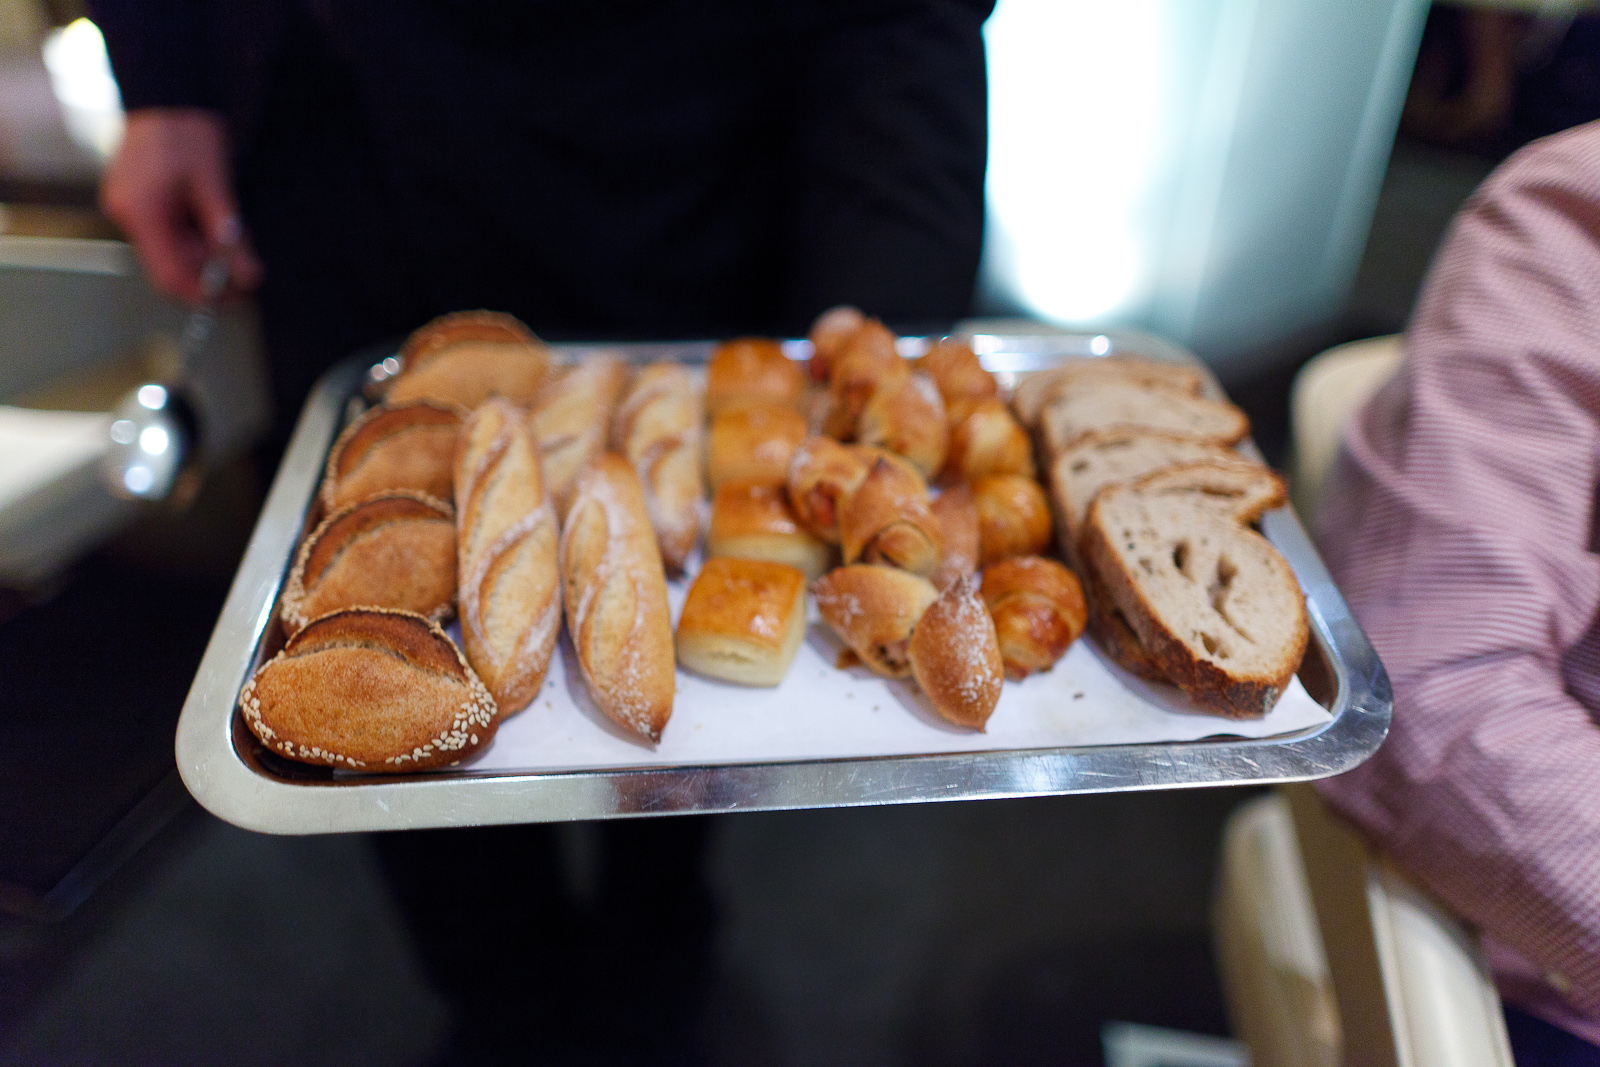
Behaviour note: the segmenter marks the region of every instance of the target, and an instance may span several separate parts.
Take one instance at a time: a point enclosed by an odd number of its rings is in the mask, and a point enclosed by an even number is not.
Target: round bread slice
[[[267,749],[300,762],[354,770],[393,773],[455,765],[488,745],[495,733],[496,707],[492,697],[442,630],[428,619],[412,613],[362,608],[336,612],[316,619],[290,638],[284,649],[258,669],[240,693],[240,709],[249,728]]]
[[[1290,566],[1268,541],[1224,512],[1194,504],[1193,493],[1152,494],[1131,485],[1104,489],[1091,507],[1080,548],[1103,591],[1139,638],[1139,642],[1165,675],[1204,708],[1232,718],[1258,718],[1269,712],[1301,662],[1309,634],[1303,594]]]
[[[454,612],[457,588],[455,513],[449,505],[420,493],[397,491],[378,495],[342,509],[325,519],[302,544],[284,590],[281,612],[286,631],[294,633],[318,616],[349,607],[374,607],[408,611],[442,622]]]
[[[453,458],[466,412],[455,404],[415,403],[377,406],[356,419],[341,434],[330,453],[321,492],[323,504],[329,512],[379,493],[392,490],[412,490],[440,500],[453,499]]]
[[[422,399],[456,403],[471,411],[492,395],[499,395],[524,408],[533,403],[547,375],[550,361],[547,348],[524,324],[509,314],[478,310],[440,316],[412,333],[399,353],[403,368],[390,386],[386,398],[396,403]]]

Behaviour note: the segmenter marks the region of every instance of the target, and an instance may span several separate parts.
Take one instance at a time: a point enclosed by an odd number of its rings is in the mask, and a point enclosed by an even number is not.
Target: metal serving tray
[[[256,665],[281,642],[273,616],[293,551],[309,520],[328,451],[339,430],[359,409],[362,390],[386,372],[380,359],[353,356],[327,372],[306,404],[183,709],[176,737],[177,765],[190,792],[212,813],[243,828],[276,833],[309,833],[557,821],[690,813],[848,806],[1295,781],[1332,776],[1359,765],[1375,751],[1388,731],[1393,703],[1388,678],[1295,515],[1287,507],[1265,515],[1261,529],[1289,561],[1306,594],[1313,640],[1299,675],[1306,690],[1334,716],[1326,725],[1283,737],[774,762],[546,772],[474,772],[472,768],[410,775],[351,778],[281,760],[261,748],[236,714],[237,695]],[[1006,334],[974,332],[973,343],[988,368],[1003,375],[1025,374],[1070,359],[1128,353],[1197,363],[1191,354],[1161,339],[1125,331],[1096,334]],[[709,358],[711,343],[606,345],[641,361],[671,357],[694,363]],[[901,343],[908,356],[923,347],[914,337]],[[595,346],[557,346],[573,353]]]

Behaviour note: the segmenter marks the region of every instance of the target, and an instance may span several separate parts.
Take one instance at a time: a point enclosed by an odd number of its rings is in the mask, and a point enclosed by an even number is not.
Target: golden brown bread
[[[913,465],[924,479],[929,479],[944,463],[950,441],[943,401],[931,378],[921,374],[913,374],[884,385],[874,392],[861,413],[856,426],[855,439],[863,444],[878,447],[902,456]]]
[[[841,550],[844,563],[884,563],[923,575],[935,572],[944,551],[942,531],[931,510],[926,488],[913,470],[878,457],[857,490],[846,499],[840,515]]]
[[[912,633],[909,643],[909,659],[915,679],[941,717],[954,724],[979,731],[983,730],[1000,697],[1003,680],[1003,665],[994,622],[977,594],[977,578],[969,576],[951,585],[926,609]]]
[[[524,407],[532,403],[545,379],[549,364],[548,349],[519,321],[510,315],[486,311],[465,311],[439,317],[412,333],[400,351],[402,369],[389,386],[386,397],[392,404],[422,399],[455,403],[471,411],[493,394]]]
[[[457,457],[456,476],[459,601],[463,647],[468,660],[495,697],[502,715],[510,715],[529,705],[542,687],[560,629],[560,586],[557,561],[558,533],[554,510],[545,494],[536,446],[520,409],[497,397],[482,404],[465,424]]]
[[[1074,573],[1055,561],[1037,556],[1025,556],[1007,559],[984,571],[979,592],[993,619],[1007,676],[1020,680],[1030,673],[1049,670],[1065,653],[1070,645],[1083,633],[1087,619],[1087,607],[1080,582]]]
[[[684,667],[710,677],[751,686],[776,686],[782,681],[800,645],[806,627],[805,576],[794,567],[763,560],[716,558],[708,560],[689,589],[678,626],[676,638],[678,660]]]
[[[452,476],[455,449],[465,411],[453,404],[437,404],[426,401],[400,405],[380,404],[357,418],[343,431],[330,452],[320,495],[325,509],[331,511],[387,490],[410,490],[443,500],[453,499]]]
[[[1151,681],[1166,683],[1168,680],[1164,672],[1145,648],[1121,611],[1111,601],[1097,582],[1092,568],[1084,567],[1079,573],[1088,611],[1086,629],[1103,652],[1122,668],[1138,677]]]
[[[611,421],[630,370],[624,358],[608,353],[591,353],[551,378],[541,390],[529,414],[529,426],[539,447],[546,490],[556,507],[558,518],[565,517],[577,473],[589,459],[607,449]]]
[[[911,672],[909,645],[913,630],[926,609],[938,598],[938,592],[925,578],[889,566],[860,564],[837,568],[811,585],[821,616],[869,670],[888,677],[907,677]]]
[[[813,353],[808,365],[811,377],[816,382],[826,384],[829,380],[832,361],[849,337],[866,322],[866,317],[855,307],[840,305],[823,312],[814,322],[807,336],[813,347]]]
[[[1003,402],[991,398],[982,400],[965,400],[957,402],[950,413],[950,444],[944,470],[946,478],[970,480],[992,474],[1015,474],[1033,478],[1035,474],[1031,443],[1027,434]]]
[[[844,503],[866,478],[869,466],[862,454],[825,436],[810,436],[795,451],[787,478],[788,497],[801,523],[814,534],[830,544],[838,544],[840,540],[839,515]]]
[[[799,364],[787,358],[779,342],[763,338],[738,338],[719,345],[708,363],[706,377],[706,409],[713,418],[724,410],[753,401],[796,408],[805,389],[805,375]]]
[[[672,711],[675,688],[674,645],[664,570],[640,483],[631,465],[614,453],[597,456],[580,474],[561,540],[561,567],[568,626],[581,672],[598,709],[624,728],[658,742]]]
[[[1037,427],[1043,411],[1051,402],[1075,389],[1106,383],[1129,384],[1145,390],[1164,390],[1190,396],[1200,396],[1203,385],[1203,374],[1197,367],[1174,361],[1154,360],[1136,356],[1109,356],[1069,360],[1056,367],[1023,376],[1018,382],[1012,397],[1013,406],[1023,425],[1030,429]]]
[[[955,580],[977,571],[980,549],[979,519],[975,498],[969,486],[964,483],[948,488],[931,502],[930,508],[940,525],[944,543],[944,552],[939,565],[931,577],[934,585],[942,590]]]
[[[819,577],[831,566],[833,551],[827,543],[801,526],[789,503],[785,487],[735,480],[722,484],[714,494],[706,550],[706,556],[767,560],[792,566],[802,571],[809,580]]]
[[[948,409],[958,401],[975,401],[995,398],[998,393],[998,385],[993,375],[984,369],[967,340],[947,336],[933,345],[916,363],[916,369],[931,375]]]
[[[972,485],[979,516],[980,542],[980,564],[984,569],[1005,558],[1022,555],[1039,555],[1051,541],[1052,525],[1049,504],[1041,487],[1031,478],[1015,475],[992,475],[975,480]]]
[[[340,509],[321,522],[300,547],[282,596],[281,615],[287,633],[295,632],[320,615],[351,607],[376,607],[410,611],[440,623],[454,613],[457,588],[455,518],[451,506],[422,494],[398,489]]]
[[[680,363],[663,362],[648,366],[637,372],[613,420],[612,449],[628,458],[638,477],[663,561],[672,572],[680,572],[699,535],[700,506],[705,496],[702,461],[702,416],[700,392],[689,369]]]
[[[248,727],[268,750],[302,762],[347,769],[394,773],[455,765],[490,743],[497,727],[495,701],[442,630],[422,615],[363,608],[334,612],[314,620],[289,639],[282,651],[258,669],[240,693],[240,708]]]
[[[713,492],[724,482],[735,479],[779,485],[786,481],[795,451],[808,434],[804,418],[792,407],[761,401],[749,401],[723,411],[712,419],[708,448],[708,479]]]
[[[895,336],[876,319],[869,319],[848,336],[831,361],[829,372],[831,402],[823,432],[840,440],[853,440],[861,413],[878,389],[895,386],[911,375],[909,363],[897,354]]]
[[[1151,389],[1122,382],[1110,381],[1077,386],[1052,400],[1041,413],[1038,434],[1043,450],[1053,458],[1089,434],[1138,428],[1184,436],[1225,446],[1236,444],[1249,433],[1249,421],[1242,411],[1228,403],[1161,389]]]

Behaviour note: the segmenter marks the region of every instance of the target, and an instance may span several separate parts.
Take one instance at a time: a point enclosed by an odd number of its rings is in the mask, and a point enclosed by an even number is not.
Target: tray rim
[[[1319,729],[1273,738],[818,759],[800,761],[539,772],[436,772],[377,780],[291,782],[260,773],[244,761],[233,744],[236,701],[265,635],[294,544],[300,535],[330,448],[352,402],[388,350],[374,349],[349,356],[324,374],[307,400],[182,709],[175,744],[178,768],[188,790],[210,813],[245,829],[280,834],[339,832],[984,799],[1305,781],[1339,774],[1362,763],[1383,743],[1393,712],[1388,676],[1293,511],[1285,506],[1263,517],[1262,530],[1287,559],[1305,591],[1312,635],[1333,673],[1332,721]],[[990,329],[978,321],[962,324],[960,334],[995,339],[1013,363],[1133,352],[1205,366],[1190,352],[1164,339],[1132,330],[1077,331]],[[639,356],[709,350],[711,342],[554,345],[558,350],[619,349]]]

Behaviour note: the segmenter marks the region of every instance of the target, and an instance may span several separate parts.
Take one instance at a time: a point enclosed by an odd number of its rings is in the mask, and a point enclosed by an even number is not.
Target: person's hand
[[[101,184],[100,206],[131,240],[155,289],[192,305],[201,301],[200,270],[213,250],[228,250],[231,293],[251,290],[260,282],[261,268],[241,224],[229,174],[225,124],[220,115],[209,110],[152,108],[129,112],[124,139]]]

